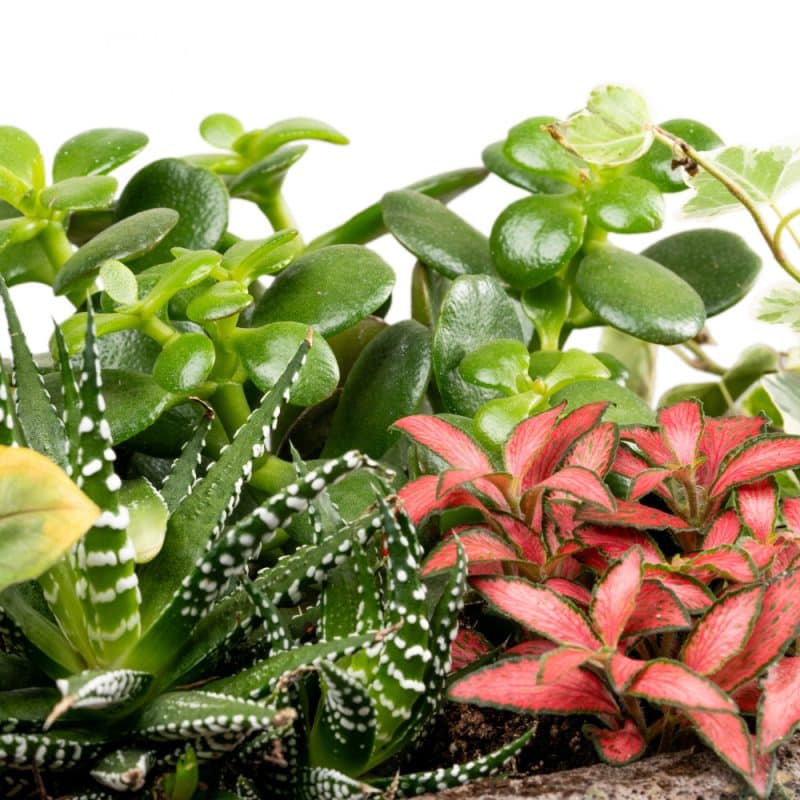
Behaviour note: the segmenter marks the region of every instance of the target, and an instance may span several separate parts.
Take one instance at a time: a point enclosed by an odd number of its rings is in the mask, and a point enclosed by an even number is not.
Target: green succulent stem
[[[680,345],[672,346],[671,349],[677,356],[687,364],[695,369],[716,375],[722,376],[726,374],[728,370],[726,368],[710,358],[700,345],[695,342],[690,340]],[[691,355],[684,353],[683,349],[688,350]]]
[[[281,192],[277,192],[271,197],[265,199],[258,203],[258,207],[267,218],[275,231],[290,229],[298,229],[295,220]]]
[[[141,320],[139,326],[139,330],[153,340],[163,347],[179,335],[171,326],[156,316],[151,316]]]
[[[71,256],[73,252],[73,248],[67,236],[63,226],[60,222],[50,221],[40,235],[41,241],[52,267],[52,279],[61,267]],[[81,303],[86,298],[81,297]]]
[[[246,422],[251,410],[241,383],[227,382],[219,385],[209,401],[214,409],[228,436],[232,438],[236,431]]]

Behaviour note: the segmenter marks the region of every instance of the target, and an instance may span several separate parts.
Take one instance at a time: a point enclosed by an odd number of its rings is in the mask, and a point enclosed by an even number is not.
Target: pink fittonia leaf
[[[774,480],[768,479],[761,481],[741,486],[736,491],[737,506],[743,522],[750,530],[758,541],[764,544],[768,543],[773,533],[777,517],[777,489]]]
[[[581,466],[599,475],[605,475],[611,465],[618,443],[618,433],[616,425],[610,422],[602,422],[581,437],[569,452],[564,462],[564,466]]]
[[[559,646],[548,640],[543,638],[537,638],[535,639],[527,640],[519,643],[507,649],[504,656],[540,656],[557,648]]]
[[[736,705],[725,692],[709,680],[696,674],[687,666],[678,662],[669,660],[656,660],[650,662],[639,674],[630,685],[628,693],[645,699],[655,704],[672,706],[684,710],[688,709],[719,712],[738,712]]]
[[[445,460],[449,464],[454,467],[481,471],[486,473],[491,472],[493,468],[484,452],[462,431],[443,420],[429,415],[416,415],[403,418],[394,423],[395,427],[407,433],[414,440]]]
[[[736,513],[732,508],[721,513],[713,522],[704,540],[704,548],[713,548],[722,545],[733,545],[738,538],[741,531],[741,523]]]
[[[700,737],[732,768],[748,779],[752,776],[754,767],[754,748],[744,720],[737,713],[696,710],[684,710],[683,713],[689,718]]]
[[[563,675],[582,666],[594,656],[594,652],[583,648],[559,647],[541,656],[539,671],[537,677],[538,683],[545,683],[558,682]]]
[[[780,744],[787,740],[800,722],[800,658],[783,658],[771,667],[763,684],[763,694],[759,710],[757,731],[758,749],[762,752],[771,752]]]
[[[647,662],[631,658],[620,653],[615,653],[608,659],[607,666],[608,675],[616,692],[621,693],[626,690],[628,685],[641,671],[647,664]]]
[[[622,559],[611,567],[600,582],[596,586],[590,612],[595,628],[606,646],[615,648],[635,608],[642,583],[642,572],[643,562],[641,550],[633,547]]]
[[[757,584],[737,591],[728,593],[709,610],[691,633],[683,648],[681,660],[695,672],[701,675],[707,675],[717,671],[734,656],[741,652],[750,635],[761,606],[763,588]]]
[[[552,496],[551,499],[547,504],[547,516],[551,518],[557,527],[559,536],[563,537],[567,537],[572,535],[577,527],[581,524],[575,517],[576,513],[576,509],[574,504],[565,502],[554,502]]]
[[[472,584],[498,610],[535,632],[559,644],[582,647],[593,650],[602,644],[592,631],[588,620],[574,605],[561,597],[555,592],[542,586],[532,584],[523,579],[511,577],[497,578],[476,578]]]
[[[742,713],[748,714],[753,714],[757,713],[762,691],[757,680],[751,680],[736,689],[731,695]]]
[[[493,518],[501,527],[506,535],[520,550],[525,559],[539,566],[544,565],[547,556],[538,535],[524,522],[508,515],[498,514]]]
[[[621,430],[621,439],[633,442],[645,456],[652,466],[664,466],[674,464],[675,456],[659,431],[639,426],[633,426]]]
[[[506,470],[511,474],[519,478],[523,478],[525,473],[550,437],[557,420],[567,403],[563,403],[558,406],[528,418],[515,427],[504,449],[504,462]]]
[[[460,542],[469,563],[503,560],[519,560],[520,556],[513,547],[496,535],[485,529],[479,528],[470,528],[460,533],[457,538]],[[457,543],[455,536],[451,536],[441,543],[429,554],[422,568],[422,575],[428,575],[454,567],[458,558]]]
[[[490,666],[477,670],[454,682],[449,691],[449,697],[453,700],[522,711],[554,713],[573,713],[618,714],[618,709],[613,698],[601,680],[588,671],[577,669],[563,675],[557,684],[537,684],[536,680],[539,664],[539,658],[523,657],[504,659]]]
[[[771,474],[800,465],[800,438],[786,435],[767,435],[748,446],[732,458],[722,470],[719,476],[712,486],[710,492],[711,498],[721,496],[734,486],[759,480]]]
[[[723,688],[730,691],[754,677],[781,655],[790,642],[797,636],[800,625],[800,571],[794,571],[780,576],[770,583],[765,590],[760,611],[749,639],[743,650],[726,663],[714,676],[714,680]]]
[[[626,636],[650,634],[670,630],[681,630],[689,628],[691,624],[689,614],[672,591],[657,580],[645,580],[642,584],[633,613],[629,616],[624,632]]]
[[[615,511],[604,511],[599,509],[586,507],[579,510],[578,515],[579,519],[599,524],[625,526],[644,529],[664,529],[685,530],[690,528],[689,524],[677,516],[635,502],[617,499],[616,503],[617,507]]]
[[[748,538],[743,538],[740,543],[740,547],[751,559],[758,570],[763,570],[768,567],[778,553],[778,548],[773,544],[763,544],[754,539]]]
[[[580,437],[596,425],[608,406],[604,401],[585,405],[576,409],[559,421],[548,438],[547,443],[523,477],[522,487],[523,491],[535,485],[556,470],[568,451]]]
[[[589,525],[580,529],[576,535],[583,544],[591,548],[596,548],[611,560],[619,560],[632,546],[637,546],[642,550],[645,562],[654,563],[659,563],[663,561],[663,556],[649,535],[643,531],[630,528],[610,526],[606,527],[598,527]]]
[[[569,493],[576,498],[611,511],[615,509],[615,501],[610,491],[603,481],[594,473],[585,468],[577,466],[563,468],[542,480],[537,486],[543,488]]]
[[[488,640],[478,632],[463,628],[459,628],[456,637],[451,645],[451,671],[457,671],[473,663],[492,651],[492,646]]]
[[[747,551],[741,548],[723,545],[703,551],[689,560],[687,566],[698,579],[707,582],[718,577],[739,583],[748,583],[754,581],[758,575],[758,570],[753,560]]]
[[[590,737],[600,757],[605,761],[613,765],[618,766],[630,763],[640,758],[646,749],[647,744],[645,739],[632,720],[627,720],[619,730],[610,730],[588,725],[583,728],[584,733]]]
[[[615,458],[612,467],[612,471],[626,478],[633,478],[643,471],[649,468],[648,463],[633,453],[626,447],[619,447],[616,452]]]
[[[629,500],[636,500],[641,498],[654,491],[662,494],[667,493],[663,481],[672,474],[672,470],[658,467],[645,470],[637,475],[632,482],[630,488],[628,495]]]
[[[753,744],[754,756],[754,767],[752,772],[748,775],[744,776],[759,798],[768,798],[771,794],[777,761],[776,757],[774,753],[760,753]],[[749,739],[753,740],[752,734]]]
[[[782,501],[781,509],[784,521],[794,537],[800,537],[800,498],[787,498]]]
[[[775,543],[777,550],[769,569],[770,575],[775,576],[791,568],[800,555],[800,545],[795,541],[788,542],[781,538]]]
[[[415,524],[419,523],[423,518],[434,511],[461,505],[469,505],[485,510],[485,506],[468,490],[457,489],[442,496],[439,495],[439,475],[425,475],[406,484],[399,490],[398,495],[403,504],[404,510]]]
[[[714,594],[698,580],[691,576],[673,572],[669,567],[658,565],[646,565],[645,570],[645,577],[656,580],[672,591],[686,610],[691,614],[699,613],[709,608],[714,602]]]
[[[556,577],[547,579],[544,584],[546,586],[559,594],[572,600],[584,607],[588,607],[591,601],[591,593],[582,585],[564,578]]]
[[[693,465],[697,456],[697,452],[700,436],[703,429],[703,416],[698,402],[687,400],[662,409],[658,415],[658,423],[661,428],[663,437],[673,453],[678,464],[683,465]]]
[[[713,482],[722,463],[728,454],[742,445],[760,434],[764,425],[764,420],[757,417],[731,417],[722,419],[706,419],[699,449],[704,459],[698,470],[698,479],[701,484],[707,486]]]

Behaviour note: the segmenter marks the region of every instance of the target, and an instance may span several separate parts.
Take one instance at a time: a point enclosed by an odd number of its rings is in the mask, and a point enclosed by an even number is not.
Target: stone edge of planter
[[[656,756],[621,767],[614,767],[604,764],[553,773],[513,779],[491,778],[453,789],[419,796],[421,800],[509,800],[513,798],[534,798],[538,800],[696,800],[737,800],[750,796],[744,784],[723,762],[708,751],[698,749]],[[780,749],[772,797],[776,800],[800,797],[800,736],[796,736],[790,744]]]

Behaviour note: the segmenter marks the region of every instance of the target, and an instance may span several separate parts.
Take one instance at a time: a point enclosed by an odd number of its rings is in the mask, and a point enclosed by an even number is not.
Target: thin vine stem
[[[654,136],[684,157],[680,160],[699,166],[723,185],[740,203],[750,214],[776,261],[796,282],[800,283],[800,271],[790,260],[771,231],[766,221],[758,209],[757,205],[739,185],[715,165],[711,160],[707,159],[682,139],[657,126],[653,126]]]

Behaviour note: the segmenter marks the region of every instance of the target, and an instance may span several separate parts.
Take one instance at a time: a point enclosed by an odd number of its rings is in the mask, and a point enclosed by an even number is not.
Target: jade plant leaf
[[[661,192],[676,192],[688,188],[683,178],[683,172],[680,166],[673,167],[674,154],[672,148],[659,141],[654,141],[646,153],[627,167],[627,173],[654,183]],[[662,123],[659,127],[682,139],[699,152],[712,150],[722,146],[723,142],[715,132],[699,121],[688,119],[675,119]]]
[[[521,307],[526,316],[531,320],[539,340],[540,347],[544,350],[554,351],[558,349],[562,329],[567,319],[571,304],[571,293],[566,283],[558,277],[555,277],[537,286],[523,291],[521,298]]]
[[[589,309],[607,324],[646,341],[661,344],[675,344],[691,338],[699,333],[705,323],[705,309],[702,299],[688,283],[652,259],[606,244],[592,246],[581,262],[576,275],[576,288],[581,299]]]
[[[523,339],[522,331],[513,303],[497,280],[489,276],[462,276],[454,281],[442,303],[433,339],[433,367],[438,387],[447,411],[471,416],[485,402],[496,394],[467,383],[457,369],[466,355],[480,346],[497,339]]]
[[[450,279],[465,274],[486,274],[492,271],[488,242],[486,237],[449,209],[443,203],[420,192],[403,190],[386,194],[382,200],[383,218],[386,226],[402,245],[418,258],[422,263]]]
[[[135,274],[123,263],[114,259],[110,259],[104,263],[100,270],[99,276],[105,293],[116,303],[126,305],[134,303],[138,298],[138,286]]]
[[[514,428],[523,420],[530,416],[547,403],[546,392],[532,389],[514,395],[490,400],[481,406],[474,415],[474,428],[475,434],[482,444],[489,448],[499,451],[503,443],[507,441]]]
[[[761,268],[761,259],[740,236],[728,231],[708,228],[681,232],[662,239],[643,251],[642,255],[661,264],[687,282],[702,297],[708,318],[738,303],[749,291],[755,283]]]
[[[307,334],[307,325],[297,322],[275,322],[257,328],[237,329],[234,333],[233,344],[251,381],[263,392],[269,391],[283,373]],[[339,374],[337,361],[327,342],[321,337],[316,337],[290,395],[290,401],[297,406],[313,406],[331,395],[338,384]]]
[[[281,321],[295,321],[309,325],[324,336],[330,336],[345,330],[381,307],[390,296],[395,282],[394,272],[382,258],[369,249],[356,245],[336,245],[311,252],[298,259],[276,277],[257,303],[253,312],[252,325],[258,325]]]
[[[186,307],[186,315],[188,319],[199,324],[203,324],[230,317],[241,312],[253,303],[253,298],[238,281],[222,281],[214,284],[191,300]]]
[[[53,164],[53,179],[57,182],[81,176],[103,175],[115,169],[135,157],[148,144],[148,137],[143,133],[131,130],[111,128],[100,128],[83,132],[64,142],[56,153]]]
[[[543,191],[543,184],[545,180],[534,175],[520,167],[509,158],[504,151],[505,145],[504,141],[493,142],[482,151],[482,160],[487,169],[505,181],[533,193]]]
[[[726,148],[713,156],[713,165],[734,182],[756,203],[768,203],[776,200],[779,195],[800,180],[800,169],[794,160],[794,151],[789,146],[781,146],[763,150],[735,146]],[[695,190],[695,194],[682,209],[687,216],[709,216],[740,208],[740,202],[716,178],[701,170],[697,175],[689,179],[690,184]]]
[[[225,251],[221,265],[230,272],[233,279],[248,283],[259,276],[275,274],[285,268],[292,259],[300,254],[304,248],[296,230],[288,229],[280,231],[265,239],[239,241]]]
[[[307,145],[286,146],[268,155],[243,171],[229,182],[228,187],[231,196],[251,199],[257,202],[265,199],[279,191],[289,170],[307,151]]]
[[[369,342],[359,356],[345,384],[323,452],[324,457],[339,455],[350,449],[357,449],[375,458],[380,458],[400,435],[389,430],[394,421],[419,410],[429,383],[432,367],[431,335],[427,328],[412,320],[406,320],[385,329]]]
[[[207,116],[201,122],[199,128],[201,136],[207,143],[219,148],[232,149],[234,142],[245,132],[242,123],[236,118],[231,115],[223,113],[216,113]]]
[[[158,385],[169,392],[186,393],[197,390],[210,374],[215,362],[215,346],[206,333],[188,332],[178,336],[166,344],[157,358],[153,368],[153,377]]]
[[[44,185],[45,180],[43,159],[37,143],[25,132],[18,128],[11,126],[0,126],[0,167],[6,170],[29,187],[39,188]]]
[[[601,350],[609,354],[623,364],[627,373],[624,383],[628,388],[648,403],[651,399],[655,377],[656,359],[657,349],[652,345],[614,328],[607,327],[603,330],[600,341]]]
[[[550,406],[556,406],[566,400],[568,411],[592,403],[604,401],[610,404],[604,413],[603,419],[623,425],[650,425],[655,423],[655,414],[648,404],[640,397],[628,389],[610,380],[585,380],[571,383],[555,392],[550,398]]]
[[[93,524],[100,514],[100,510],[57,465],[44,456],[29,449],[0,446],[0,591],[12,584],[36,578],[56,563]]]
[[[633,161],[648,150],[653,139],[648,108],[643,98],[633,90],[617,86],[602,86],[592,91],[585,109],[569,117],[565,122],[554,125],[551,130],[566,147],[590,163],[606,166],[617,166]]]
[[[347,137],[325,122],[309,118],[291,118],[276,123],[264,129],[250,131],[239,137],[232,145],[234,150],[251,161],[258,161],[288,143],[300,140],[314,140],[343,145],[348,143]]]
[[[134,175],[122,191],[118,201],[117,216],[123,220],[148,209],[165,208],[178,212],[180,218],[164,239],[133,264],[135,271],[170,260],[170,250],[175,247],[200,250],[215,247],[226,229],[228,221],[228,194],[222,179],[207,170],[193,166],[180,159],[167,158],[151,163]]]
[[[663,224],[664,204],[660,190],[652,183],[641,178],[623,175],[607,183],[590,192],[587,198],[586,208],[589,220],[595,226],[611,232],[624,233],[643,233],[657,230]]]
[[[107,228],[76,251],[65,263],[53,282],[53,289],[58,295],[90,286],[103,263],[110,259],[124,260],[136,258],[151,250],[173,230],[179,219],[179,214],[174,210],[167,208],[154,208],[126,218]]]
[[[16,244],[11,244],[0,250],[0,274],[8,286],[29,282],[41,282],[49,285],[53,283],[55,270],[42,243],[41,239],[38,237],[33,239]]]
[[[68,178],[54,184],[41,191],[39,195],[39,202],[46,208],[53,211],[62,212],[84,210],[96,210],[108,208],[112,205],[117,186],[117,180],[109,176],[96,175],[91,176]]]
[[[490,239],[492,260],[500,276],[515,288],[526,289],[539,285],[553,277],[576,254],[582,243],[585,225],[585,220],[581,206],[571,195],[561,196],[535,196],[521,199],[508,206],[499,216],[493,226]]]
[[[526,381],[530,359],[530,354],[522,342],[515,339],[491,341],[466,355],[459,367],[462,376],[470,383],[512,395],[523,389],[529,388]]]

